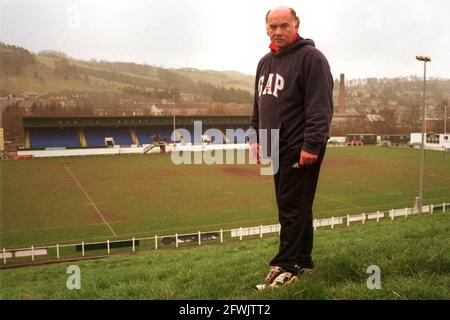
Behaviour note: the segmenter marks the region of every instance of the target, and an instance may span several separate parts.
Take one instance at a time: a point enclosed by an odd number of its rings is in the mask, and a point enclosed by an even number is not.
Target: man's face
[[[291,44],[295,38],[299,28],[298,24],[296,24],[292,15],[290,11],[281,9],[282,10],[275,10],[270,12],[267,18],[266,29],[272,43],[279,48],[284,48]]]

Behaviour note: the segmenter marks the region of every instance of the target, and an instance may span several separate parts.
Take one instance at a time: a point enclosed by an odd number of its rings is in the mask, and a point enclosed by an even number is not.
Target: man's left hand
[[[299,165],[302,166],[308,166],[313,164],[317,161],[318,157],[318,155],[312,154],[303,150],[301,150],[300,154],[300,158]]]

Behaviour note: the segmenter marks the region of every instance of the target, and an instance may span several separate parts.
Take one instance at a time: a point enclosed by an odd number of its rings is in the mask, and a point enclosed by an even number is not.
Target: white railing
[[[331,226],[332,230],[333,229],[335,225],[343,224],[344,218],[345,217],[330,217],[332,218],[320,219],[314,219],[313,224],[314,231],[315,229],[316,231],[318,227]]]
[[[280,224],[264,225],[253,227],[243,227],[230,229],[226,230],[222,229],[214,231],[203,232],[199,231],[195,233],[160,236],[156,235],[151,237],[125,239],[121,240],[108,240],[101,242],[84,242],[72,244],[57,244],[53,246],[33,246],[25,248],[19,248],[9,249],[3,248],[0,252],[0,261],[3,260],[3,265],[8,267],[8,262],[12,260],[19,259],[10,264],[23,264],[38,263],[44,260],[35,258],[40,257],[46,257],[46,262],[63,260],[63,256],[62,251],[66,248],[75,248],[76,253],[81,251],[81,257],[72,253],[65,256],[65,260],[85,258],[90,258],[114,255],[113,250],[119,248],[125,248],[127,252],[137,253],[137,247],[142,243],[147,243],[147,248],[157,250],[163,247],[167,247],[174,244],[175,248],[179,248],[180,244],[190,243],[200,246],[204,243],[215,241],[220,243],[224,243],[224,235],[228,234],[228,239],[238,238],[242,241],[244,237],[256,236],[261,239],[264,234],[280,233],[281,229]],[[314,230],[320,227],[331,227],[332,230],[336,225],[343,225],[345,220],[348,228],[354,222],[363,223],[369,220],[374,220],[378,221],[386,217],[393,220],[397,217],[407,217],[411,215],[417,215],[419,212],[418,208],[404,208],[402,209],[394,209],[387,211],[379,211],[372,213],[364,213],[357,215],[348,215],[344,217],[334,217],[322,219],[314,219],[313,224]],[[428,213],[432,214],[436,209],[445,212],[450,209],[450,203],[444,203],[435,205],[431,204],[422,207],[422,213]],[[96,251],[96,255],[86,255],[86,252],[91,250]],[[50,251],[55,255],[49,256]],[[123,254],[124,250],[119,252]]]

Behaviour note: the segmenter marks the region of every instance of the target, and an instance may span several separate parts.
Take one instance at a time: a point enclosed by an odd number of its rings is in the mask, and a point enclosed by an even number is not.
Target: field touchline
[[[68,164],[64,163],[64,166],[71,176],[75,182],[82,191],[86,197],[97,213],[114,236],[118,236],[117,235],[110,225],[106,220],[99,210],[96,205],[93,201],[89,195],[75,176],[67,165]]]
[[[351,206],[355,208],[361,209],[363,208],[352,203],[342,201],[334,198],[317,193],[315,194],[319,197],[320,197],[333,201],[343,204]]]

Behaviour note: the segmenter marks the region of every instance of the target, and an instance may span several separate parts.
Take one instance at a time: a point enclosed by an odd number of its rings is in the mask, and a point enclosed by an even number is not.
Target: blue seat
[[[77,128],[33,128],[29,130],[30,136],[30,148],[46,148],[75,147],[81,147]]]
[[[132,138],[128,127],[120,127],[116,128],[112,127],[102,127],[98,128],[85,128],[83,129],[88,147],[100,147],[105,146],[105,137],[111,137],[114,139],[114,143],[118,145],[129,145],[133,144]]]

